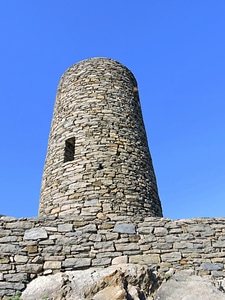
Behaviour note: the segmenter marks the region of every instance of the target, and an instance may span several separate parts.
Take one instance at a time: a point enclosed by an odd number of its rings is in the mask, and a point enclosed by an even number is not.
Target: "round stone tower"
[[[106,58],[95,58],[82,61],[69,68],[63,75],[59,83],[48,145],[47,155],[43,174],[39,212],[40,216],[54,215],[61,217],[68,215],[83,216],[90,216],[90,218],[111,218],[117,216],[143,217],[148,216],[162,216],[162,211],[157,189],[157,185],[150,154],[139,100],[137,84],[133,75],[127,68],[116,61]]]

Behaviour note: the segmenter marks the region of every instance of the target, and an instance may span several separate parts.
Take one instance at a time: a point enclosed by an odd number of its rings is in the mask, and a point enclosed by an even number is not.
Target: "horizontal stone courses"
[[[85,60],[75,65],[66,71],[59,83],[49,141],[48,153],[46,159],[42,188],[39,215],[54,215],[61,218],[67,215],[93,215],[99,212],[104,213],[107,217],[110,212],[104,208],[103,203],[107,194],[111,201],[113,211],[118,215],[127,214],[144,216],[153,215],[162,215],[160,202],[158,197],[155,177],[151,161],[140,105],[136,80],[130,71],[119,63],[110,59],[100,58],[101,59]],[[75,138],[75,152],[73,161],[63,163],[65,156],[65,141],[70,138]],[[87,200],[99,199],[99,209],[85,209]],[[71,200],[77,204],[76,209],[66,205]],[[82,65],[82,72],[78,80],[75,74]],[[114,196],[118,199],[116,204]],[[99,64],[105,67],[99,68]],[[95,206],[95,203],[87,206]]]
[[[110,219],[100,219],[95,216],[68,216],[64,218],[48,217],[20,219],[0,217],[0,295],[12,295],[17,290],[21,290],[25,287],[24,278],[25,282],[40,274],[49,274],[67,270],[82,269],[98,266],[106,266],[123,262],[153,265],[163,270],[193,268],[197,274],[206,274],[218,277],[223,277],[225,272],[225,242],[224,227],[219,225],[225,225],[225,219],[206,219],[178,220],[174,221],[169,219],[147,217],[143,218],[136,218],[132,216],[118,216],[112,213]],[[20,235],[14,224],[19,224]],[[198,233],[198,223],[201,229]],[[203,227],[207,228],[204,232]]]

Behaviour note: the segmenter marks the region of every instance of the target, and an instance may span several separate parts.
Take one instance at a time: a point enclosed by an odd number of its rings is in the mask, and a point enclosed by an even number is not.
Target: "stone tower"
[[[54,215],[60,217],[68,215],[83,216],[90,215],[90,219],[97,218],[113,218],[119,216],[141,217],[150,216],[162,216],[162,211],[157,189],[156,181],[148,145],[139,99],[136,80],[131,72],[118,62],[107,58],[95,58],[82,61],[69,68],[63,75],[59,83],[48,145],[47,155],[43,174],[39,212],[40,216]]]

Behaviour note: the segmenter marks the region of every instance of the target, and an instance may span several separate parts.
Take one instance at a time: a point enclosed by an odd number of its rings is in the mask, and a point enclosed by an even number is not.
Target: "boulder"
[[[192,270],[186,271],[176,271],[172,269],[166,273],[160,273],[151,269],[148,265],[126,264],[112,266],[105,268],[91,268],[84,270],[68,271],[46,276],[40,276],[30,282],[21,295],[21,299],[26,300],[38,300],[42,299],[61,300],[81,300],[85,299],[94,300],[151,300],[225,300],[225,295],[223,286],[225,281],[215,282],[210,276],[196,276]]]
[[[20,297],[24,300],[38,300],[43,299],[60,300],[64,299],[71,300],[81,300],[85,299],[102,300],[144,299],[143,296],[151,293],[154,289],[158,288],[161,282],[156,277],[153,271],[146,266],[131,264],[124,264],[120,265],[112,266],[105,268],[90,268],[86,270],[69,271],[46,276],[40,276],[30,282]]]

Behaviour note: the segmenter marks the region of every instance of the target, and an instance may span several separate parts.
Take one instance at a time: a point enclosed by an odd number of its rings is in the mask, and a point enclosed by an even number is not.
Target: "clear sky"
[[[41,180],[57,85],[62,73],[71,65],[83,59],[99,56],[109,57],[119,61],[133,72],[138,82],[143,113],[160,196],[165,217],[176,219],[199,217],[221,217],[225,215],[225,0],[219,0],[115,0],[111,1],[101,0],[9,0],[0,2],[0,85],[1,93],[0,142],[0,214],[18,217],[29,217],[37,215]]]

